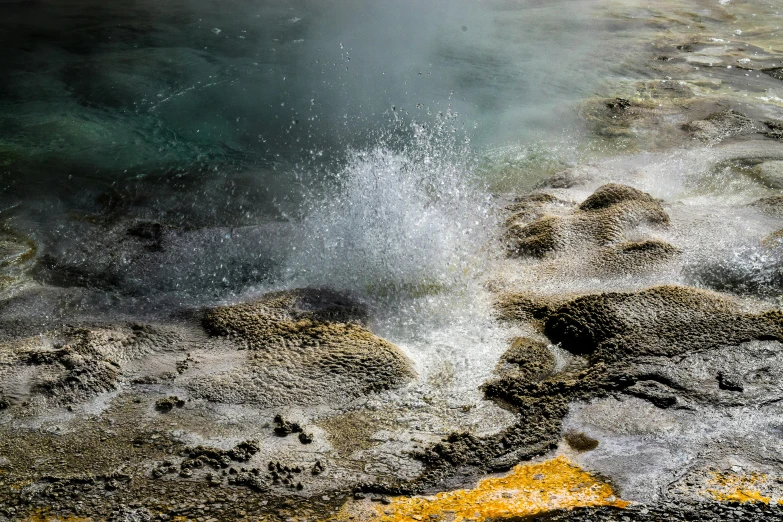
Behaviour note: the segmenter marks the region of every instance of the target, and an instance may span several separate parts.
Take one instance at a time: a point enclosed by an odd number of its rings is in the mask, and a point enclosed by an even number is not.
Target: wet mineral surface
[[[599,10],[617,42],[629,43],[608,59],[623,72],[574,106],[589,153],[572,164],[539,170],[529,187],[491,194],[497,218],[490,247],[493,261],[482,264],[468,299],[485,305],[487,335],[499,342],[483,346],[459,328],[447,331],[480,353],[483,366],[444,342],[428,353],[385,321],[385,314],[368,296],[323,284],[255,289],[221,298],[175,294],[207,274],[214,286],[250,280],[273,265],[291,234],[291,222],[223,224],[220,217],[247,203],[242,197],[199,221],[182,221],[176,210],[208,199],[181,200],[176,186],[152,195],[134,185],[89,191],[90,211],[71,202],[67,227],[55,227],[53,206],[10,205],[0,211],[0,520],[44,521],[231,520],[434,520],[451,521],[574,520],[783,520],[783,221],[783,141],[781,9],[773,3],[662,2],[606,2]],[[76,172],[72,153],[106,133],[95,121],[51,117],[0,143],[0,164],[15,169],[48,169],[53,149]],[[70,71],[69,86],[89,98],[89,71]],[[415,298],[425,300],[441,291],[439,284],[416,283]],[[207,56],[182,50],[181,61],[207,60]],[[154,147],[143,146],[133,157],[156,158]],[[375,294],[386,292],[385,281],[372,281]],[[156,300],[147,299],[151,287],[167,293]],[[167,213],[148,213],[150,198]],[[224,258],[241,259],[221,273]],[[458,299],[446,294],[433,308]],[[78,147],[61,137],[79,137]]]

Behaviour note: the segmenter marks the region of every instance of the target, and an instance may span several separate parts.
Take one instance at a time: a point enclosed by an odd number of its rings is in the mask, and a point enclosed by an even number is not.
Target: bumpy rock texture
[[[627,97],[602,98],[598,97],[585,100],[581,105],[581,116],[592,129],[597,139],[611,143],[614,148],[627,149],[643,148],[647,150],[677,146],[684,140],[693,139],[705,143],[713,144],[736,137],[749,135],[761,130],[754,119],[735,109],[746,108],[726,94],[710,93],[710,97],[703,95],[704,91],[713,87],[708,84],[670,80],[651,80],[642,82],[636,82],[626,86]],[[669,61],[668,57],[663,60],[654,60],[656,66]]]
[[[600,251],[595,257],[592,269],[586,271],[598,276],[605,274],[629,274],[642,273],[648,271],[652,268],[677,259],[681,253],[680,249],[664,241],[655,239],[649,239],[640,241],[624,241],[611,248]]]
[[[500,306],[501,316],[514,320],[535,321],[549,339],[572,355],[567,364],[556,366],[555,347],[544,342],[528,339],[516,339],[499,364],[498,377],[484,386],[485,395],[517,410],[523,421],[499,434],[483,438],[464,433],[455,433],[418,456],[428,467],[417,483],[386,488],[395,491],[417,490],[440,480],[453,468],[505,469],[511,463],[555,447],[561,439],[561,422],[571,402],[609,396],[634,396],[647,401],[659,408],[691,408],[699,404],[723,405],[766,404],[781,400],[781,380],[778,374],[783,368],[778,356],[783,340],[783,314],[775,311],[754,314],[742,311],[733,301],[719,294],[685,287],[663,286],[634,292],[593,294],[564,301],[544,298],[539,302],[530,294],[505,299]],[[672,356],[680,357],[678,366],[671,365]]]
[[[601,187],[578,207],[572,214],[565,216],[544,215],[528,224],[512,222],[507,234],[510,250],[514,255],[541,257],[553,252],[586,243],[598,246],[608,246],[623,241],[625,229],[644,224],[666,225],[670,219],[659,202],[647,194],[627,186],[615,184],[608,184]]]
[[[682,287],[659,287],[635,293],[610,293],[578,298],[557,309],[546,319],[545,330],[549,338],[573,353],[587,356],[592,361],[615,361],[644,355],[671,356],[683,353],[730,346],[753,340],[783,340],[783,313],[776,311],[759,314],[742,313],[728,300],[717,295]]]
[[[269,294],[252,303],[202,310],[183,310],[168,323],[150,325],[120,322],[95,323],[76,319],[72,325],[49,319],[41,324],[12,317],[26,300],[5,302],[0,349],[0,505],[0,521],[51,514],[88,514],[102,520],[142,520],[180,516],[192,521],[208,513],[220,520],[242,519],[245,513],[270,513],[284,518],[332,512],[345,500],[346,489],[357,482],[356,472],[345,466],[345,457],[336,465],[325,433],[288,405],[321,406],[327,417],[356,397],[403,384],[415,376],[410,362],[399,349],[365,329],[366,309],[344,295],[325,290],[305,289]],[[34,423],[20,437],[14,423]],[[250,415],[239,428],[232,424],[235,415]],[[329,491],[328,501],[314,491]],[[285,417],[266,407],[278,407]],[[238,403],[252,404],[252,408],[237,407]],[[37,292],[26,298],[37,300]]]
[[[682,127],[695,138],[708,143],[716,143],[724,139],[746,133],[755,131],[756,127],[752,119],[748,118],[743,114],[727,108],[727,110],[711,114],[703,120],[698,120],[687,123]]]
[[[497,373],[506,378],[523,379],[529,381],[537,381],[546,378],[554,373],[556,364],[554,356],[548,347],[548,343],[538,340],[521,337],[513,340],[510,347],[501,358],[496,369]]]
[[[751,204],[766,213],[777,216],[779,215],[783,215],[783,196],[770,196],[759,199]]]
[[[764,133],[764,135],[770,138],[779,140],[783,141],[783,122],[779,121],[765,121],[764,123],[767,129]]]
[[[779,80],[783,80],[783,67],[775,67],[771,68],[768,68],[762,69],[762,73],[763,72]]]
[[[599,188],[580,205],[569,210],[568,205],[546,194],[539,194],[516,202],[508,208],[512,213],[508,219],[506,236],[509,254],[514,257],[528,257],[536,259],[558,259],[569,256],[579,256],[578,269],[588,275],[634,274],[648,271],[677,258],[681,250],[659,239],[637,239],[639,227],[664,228],[669,224],[669,217],[659,201],[646,193],[625,185],[608,184]]]
[[[203,322],[205,329],[213,335],[230,337],[240,347],[248,350],[246,367],[206,376],[190,384],[192,395],[218,402],[249,403],[266,406],[290,404],[335,404],[372,392],[402,385],[414,376],[410,362],[396,346],[374,335],[360,324],[366,314],[361,306],[340,294],[325,290],[301,290],[269,294],[256,302],[214,309],[206,312]]]
[[[583,508],[572,510],[562,510],[538,516],[534,519],[543,522],[609,522],[620,521],[657,522],[665,520],[679,521],[684,520],[703,522],[721,522],[727,520],[735,520],[748,521],[760,520],[774,522],[783,521],[783,510],[780,506],[751,503],[733,503],[705,502],[689,503],[681,502],[652,507],[633,505],[624,509],[607,507],[593,508]]]
[[[127,325],[101,325],[70,327],[49,331],[41,335],[4,341],[0,345],[0,399],[8,406],[24,403],[41,406],[68,406],[94,397],[103,392],[114,390],[123,376],[123,365],[176,342],[176,334],[145,325],[131,324]]]

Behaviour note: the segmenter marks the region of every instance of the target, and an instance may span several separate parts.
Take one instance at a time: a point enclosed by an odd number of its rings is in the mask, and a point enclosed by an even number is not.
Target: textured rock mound
[[[771,67],[773,68],[768,68],[762,69],[762,72],[771,76],[779,80],[783,80],[783,67]]]
[[[548,253],[553,252],[559,248],[561,241],[560,237],[563,233],[563,227],[562,218],[555,216],[544,216],[526,225],[512,225],[508,232],[511,253],[520,256],[544,257]]]
[[[672,356],[688,352],[734,345],[753,340],[783,340],[783,313],[774,311],[758,314],[742,312],[729,300],[716,294],[684,287],[663,286],[632,293],[609,293],[580,297],[556,309],[545,319],[545,334],[571,353],[586,355],[593,361],[614,361],[635,356],[650,355]]]
[[[728,109],[723,111],[714,113],[702,120],[696,120],[683,125],[683,129],[690,133],[693,137],[702,141],[712,143],[716,143],[724,139],[746,133],[755,131],[756,127],[753,120],[742,114],[732,110]]]
[[[7,341],[0,344],[0,400],[7,406],[25,402],[42,405],[64,406],[88,400],[103,392],[114,390],[123,373],[123,364],[140,358],[176,341],[172,334],[161,332],[151,327],[133,324],[128,326],[117,325],[81,327],[68,327],[60,331],[51,331],[41,335]]]
[[[741,114],[725,108],[736,104],[736,100],[715,96],[703,96],[699,94],[700,87],[685,82],[666,80],[651,80],[636,83],[631,91],[626,91],[627,98],[589,98],[581,103],[580,113],[597,138],[611,142],[613,147],[654,149],[677,146],[690,136],[714,143],[726,138],[753,130],[753,121]]]
[[[509,321],[514,321],[533,322],[545,319],[552,311],[557,306],[567,301],[567,299],[559,298],[549,298],[537,295],[531,292],[523,292],[519,293],[509,293],[501,295],[495,304],[495,308],[498,319]]]
[[[764,123],[767,129],[763,134],[770,138],[779,140],[783,141],[783,122],[779,121],[765,121]]]
[[[663,241],[657,240],[645,240],[641,241],[627,241],[610,248],[602,249],[593,257],[589,266],[593,269],[587,271],[597,276],[609,273],[613,274],[618,273],[634,274],[647,271],[652,267],[674,260],[681,254],[681,250]]]
[[[414,376],[411,363],[397,347],[373,334],[361,325],[365,313],[363,308],[343,295],[325,290],[304,289],[295,291],[272,293],[255,302],[207,310],[203,322],[204,328],[213,336],[226,336],[249,351],[245,365],[225,372],[206,376],[190,384],[192,394],[218,402],[249,403],[265,406],[338,403],[372,392],[402,385]]]
[[[520,221],[530,221],[542,217],[545,213],[544,207],[549,204],[553,204],[562,203],[555,197],[546,193],[534,193],[528,195],[516,197],[505,209],[511,214],[506,222],[507,226],[511,226]]]
[[[646,193],[625,185],[611,183],[602,186],[598,189],[579,206],[579,209],[587,211],[605,209],[621,203],[636,201],[647,203],[654,205],[658,203],[656,199]]]
[[[485,389],[488,396],[516,405],[547,402],[562,405],[563,401],[589,398],[617,392],[642,398],[661,408],[693,404],[734,405],[774,403],[782,398],[780,377],[783,366],[779,356],[783,339],[783,314],[776,310],[756,314],[740,311],[735,303],[719,294],[683,287],[662,286],[632,293],[607,293],[584,296],[565,301],[543,299],[537,302],[534,296],[522,294],[505,297],[499,307],[504,319],[531,321],[539,325],[550,339],[572,354],[575,361],[561,365],[561,369],[544,376],[530,371],[498,372],[501,377],[486,384]],[[526,349],[524,362],[518,363],[522,369],[547,365],[551,355],[539,350]],[[518,361],[523,345],[511,347],[501,360],[501,366],[508,360]]]
[[[503,377],[523,379],[527,381],[537,381],[552,375],[555,371],[555,359],[553,354],[549,349],[547,343],[527,338],[521,337],[513,340],[510,347],[501,358],[495,371]]]
[[[530,200],[525,206],[524,210],[515,214],[509,219],[507,237],[510,254],[514,256],[541,258],[558,254],[578,253],[582,257],[586,249],[593,254],[593,260],[585,265],[603,274],[612,273],[636,273],[675,258],[679,253],[678,249],[660,240],[630,241],[626,236],[628,231],[643,225],[664,226],[669,223],[669,217],[659,202],[648,194],[628,186],[616,184],[607,184],[598,189],[580,205],[569,214],[563,216],[546,214],[539,209],[549,201],[545,199]],[[533,217],[534,221],[527,223],[523,221],[525,217]]]

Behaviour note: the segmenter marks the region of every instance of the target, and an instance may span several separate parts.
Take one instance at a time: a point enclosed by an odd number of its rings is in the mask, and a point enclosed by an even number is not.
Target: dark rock
[[[632,293],[609,293],[580,297],[562,306],[546,318],[545,329],[547,336],[555,342],[560,342],[564,348],[576,354],[587,355],[594,361],[612,361],[639,355],[674,355],[724,345],[733,345],[752,340],[783,340],[783,313],[777,311],[755,314],[741,312],[732,302],[717,294],[684,287],[663,286]]]
[[[678,401],[677,397],[672,392],[659,382],[655,381],[640,381],[624,389],[625,393],[641,398],[648,401],[659,408],[666,409],[671,407],[677,405]]]
[[[241,462],[247,462],[254,455],[260,451],[260,446],[258,441],[252,440],[242,442],[233,448],[228,452],[228,456],[233,460]]]
[[[290,422],[286,420],[279,414],[275,416],[274,421],[277,425],[274,429],[275,434],[279,436],[284,437],[290,434],[295,433],[299,433],[303,434],[303,430],[299,424],[295,422]]]
[[[770,76],[774,78],[779,80],[783,80],[783,67],[776,67],[774,68],[769,68],[761,69],[761,71]]]
[[[222,485],[222,480],[220,476],[216,474],[212,473],[208,473],[206,479],[207,477],[207,483],[212,487],[217,487],[221,485]]]
[[[739,392],[744,392],[744,387],[740,376],[728,374],[724,372],[720,372],[717,377],[719,388],[723,390]]]
[[[175,408],[181,408],[185,405],[185,401],[176,396],[172,396],[164,398],[158,399],[155,404],[155,408],[159,411],[164,412],[168,412]]]
[[[244,486],[249,488],[257,492],[264,492],[269,490],[270,485],[259,473],[247,472],[243,471],[229,477],[228,482],[233,485]]]
[[[580,452],[590,451],[598,447],[599,441],[588,436],[582,432],[568,432],[564,434],[564,438],[568,445],[573,449]]]
[[[171,473],[175,473],[177,470],[173,463],[169,461],[164,461],[152,470],[152,476],[157,479]]]
[[[256,453],[261,449],[257,441],[250,440],[242,442],[230,450],[225,450],[204,446],[200,446],[186,449],[185,452],[188,457],[181,463],[180,468],[183,470],[195,468],[200,468],[206,465],[216,469],[224,469],[229,467],[232,461],[245,462],[249,460]]]
[[[764,123],[768,130],[763,133],[767,137],[783,141],[783,122],[779,121],[773,121],[765,121]]]
[[[622,98],[616,98],[613,100],[611,100],[606,103],[607,107],[611,109],[616,111],[620,111],[625,110],[632,106],[629,100]]]

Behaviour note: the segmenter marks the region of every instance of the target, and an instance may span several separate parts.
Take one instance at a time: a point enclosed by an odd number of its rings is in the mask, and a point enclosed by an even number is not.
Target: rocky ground
[[[14,209],[4,209],[0,241],[0,520],[483,520],[783,520],[783,315],[780,298],[783,281],[783,49],[774,5],[693,1],[686,7],[660,1],[638,6],[612,3],[604,15],[637,42],[617,60],[629,79],[585,100],[578,109],[597,155],[592,160],[554,174],[528,194],[497,195],[506,216],[498,248],[503,258],[487,277],[496,321],[515,332],[480,391],[483,400],[456,405],[412,390],[421,370],[402,348],[372,333],[372,310],[355,297],[327,289],[308,288],[267,293],[220,305],[165,303],[166,315],[143,300],[145,287],[184,284],[213,267],[201,265],[198,252],[253,249],[265,237],[269,258],[275,254],[268,237],[285,238],[285,230],[234,229],[229,247],[226,229],[163,223],[108,210],[135,206],[131,195],[103,194],[106,214],[72,216],[83,234],[97,239],[74,249],[54,229],[33,238]],[[192,259],[191,270],[173,275],[164,268],[169,260]],[[263,268],[263,260],[233,268],[239,280]],[[454,369],[441,379],[460,380]]]

